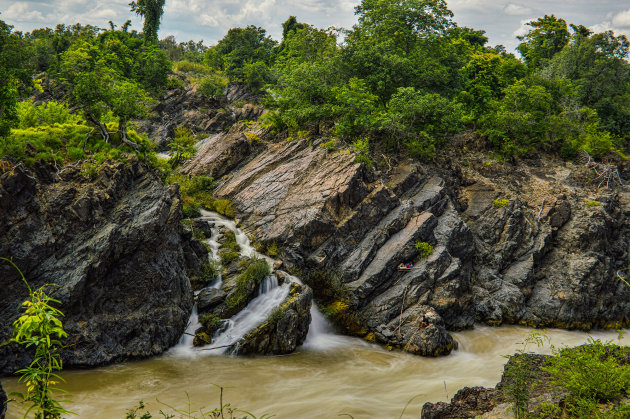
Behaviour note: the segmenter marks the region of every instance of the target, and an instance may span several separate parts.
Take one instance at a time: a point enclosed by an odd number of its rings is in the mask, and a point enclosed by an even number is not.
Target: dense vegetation
[[[200,42],[177,43],[172,35],[158,42],[157,36],[164,0],[144,0],[131,3],[132,10],[145,18],[142,34],[130,29],[130,22],[104,29],[79,25],[39,29],[23,35],[0,21],[0,132],[0,153],[31,161],[41,158],[72,161],[100,152],[111,158],[112,149],[144,154],[149,144],[128,128],[129,121],[147,116],[151,106],[165,89],[181,85],[182,79],[168,78],[172,69],[186,74],[201,95],[220,96],[229,81],[246,83],[259,94],[269,111],[262,122],[276,132],[324,134],[353,146],[363,163],[371,165],[370,154],[401,153],[420,158],[430,158],[458,132],[471,129],[485,136],[497,156],[510,157],[524,155],[535,150],[552,152],[570,158],[583,150],[598,158],[612,151],[621,156],[628,146],[630,127],[630,65],[627,60],[630,45],[625,36],[617,36],[612,32],[596,33],[551,15],[529,22],[530,31],[519,39],[520,60],[500,46],[489,47],[484,31],[457,26],[444,0],[363,1],[355,8],[359,22],[350,29],[319,29],[290,17],[283,25],[283,38],[276,42],[260,27],[233,28],[211,48]],[[39,89],[38,102],[55,97],[59,102],[38,108],[17,102],[30,96]],[[177,154],[177,163],[190,153],[190,143]]]

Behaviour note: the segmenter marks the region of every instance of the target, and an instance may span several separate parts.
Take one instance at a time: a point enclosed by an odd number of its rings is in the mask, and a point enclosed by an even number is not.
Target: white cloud
[[[630,9],[628,9],[617,14],[612,18],[612,22],[613,26],[621,28],[630,28]]]
[[[17,21],[46,21],[43,15],[40,11],[34,10],[30,10],[30,5],[25,2],[17,2],[12,4],[11,4],[4,14],[3,12],[3,17]]]
[[[528,15],[532,13],[532,9],[524,6],[510,3],[510,4],[506,5],[504,9],[503,9],[506,14],[515,16],[524,15]]]
[[[521,19],[519,28],[512,33],[512,36],[515,37],[523,36],[529,32],[532,28],[531,26],[527,25],[527,23],[536,20],[536,18],[530,18],[526,19]]]

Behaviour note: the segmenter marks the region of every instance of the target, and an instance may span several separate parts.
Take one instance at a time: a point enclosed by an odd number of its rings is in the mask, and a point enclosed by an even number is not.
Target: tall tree
[[[526,24],[532,28],[526,35],[517,37],[522,43],[518,45],[517,49],[522,56],[528,67],[535,69],[545,66],[553,57],[557,53],[561,51],[570,41],[570,34],[565,20],[556,18],[555,15],[546,15],[534,21],[531,21]]]
[[[158,39],[158,31],[160,24],[160,20],[163,13],[163,8],[166,0],[138,0],[130,2],[131,11],[144,18],[143,30],[145,42],[157,43]]]

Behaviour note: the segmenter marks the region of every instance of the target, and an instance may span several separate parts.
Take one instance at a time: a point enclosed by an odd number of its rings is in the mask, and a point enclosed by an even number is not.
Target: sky
[[[349,28],[357,21],[353,9],[361,0],[167,0],[159,33],[160,39],[173,34],[178,41],[201,40],[210,46],[223,37],[229,28],[246,26],[251,24],[265,28],[275,40],[281,38],[281,23],[291,15],[297,16],[298,20],[322,28],[331,26]],[[448,7],[455,13],[454,19],[459,25],[486,30],[491,45],[503,44],[512,52],[518,43],[516,36],[527,32],[526,23],[546,14],[554,14],[570,23],[582,24],[598,32],[611,29],[620,34],[630,35],[630,1],[622,0],[531,0],[523,1],[483,0],[447,0]],[[0,19],[14,26],[16,30],[26,31],[47,26],[53,27],[58,23],[72,24],[77,22],[106,28],[110,20],[117,24],[121,24],[128,19],[132,19],[132,27],[141,31],[142,21],[130,12],[127,0],[0,0]]]

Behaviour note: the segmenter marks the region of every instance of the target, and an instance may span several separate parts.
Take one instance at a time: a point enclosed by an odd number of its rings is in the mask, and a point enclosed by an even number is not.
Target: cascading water
[[[301,283],[300,279],[286,274],[288,280],[280,286],[277,276],[273,274],[267,277],[259,286],[258,295],[242,310],[234,316],[226,321],[225,327],[214,337],[211,344],[200,348],[193,348],[192,343],[195,332],[201,326],[195,305],[187,329],[177,346],[170,351],[171,354],[189,356],[201,353],[221,354],[226,352],[249,332],[264,322],[274,310],[288,297],[291,282]],[[219,263],[220,259],[218,254],[220,233],[218,227],[225,227],[234,233],[236,241],[239,246],[241,255],[246,257],[264,259],[272,270],[274,263],[272,259],[258,252],[252,245],[246,234],[236,226],[235,222],[210,211],[202,210],[198,220],[205,221],[211,225],[211,237],[203,241],[210,247],[209,260],[214,263]],[[339,339],[326,324],[324,317],[313,304],[311,315],[316,321],[306,340],[311,341],[310,348],[318,348],[329,347],[334,339]],[[222,285],[221,277],[209,287],[219,289]]]

